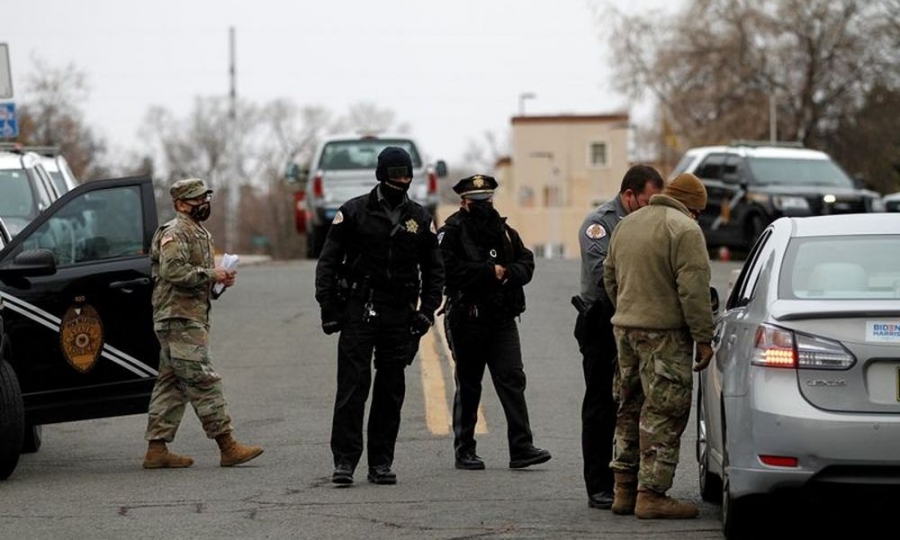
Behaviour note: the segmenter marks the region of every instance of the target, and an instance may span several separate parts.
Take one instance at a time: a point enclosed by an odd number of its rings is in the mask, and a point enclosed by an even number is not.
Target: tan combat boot
[[[193,459],[189,457],[179,455],[168,451],[165,441],[150,441],[143,464],[143,468],[147,469],[170,468],[181,468],[190,467],[193,463]]]
[[[696,518],[699,514],[699,508],[694,504],[687,502],[683,502],[659,493],[647,490],[642,490],[638,492],[635,510],[635,515],[641,519],[687,519]]]
[[[258,446],[249,446],[243,445],[236,441],[230,432],[216,437],[216,441],[219,446],[221,453],[220,466],[225,467],[229,467],[247,462],[257,457],[263,453],[263,448]]]
[[[634,513],[637,499],[637,475],[632,472],[614,472],[615,485],[614,486],[614,501],[611,509],[614,514],[621,515],[629,515]]]

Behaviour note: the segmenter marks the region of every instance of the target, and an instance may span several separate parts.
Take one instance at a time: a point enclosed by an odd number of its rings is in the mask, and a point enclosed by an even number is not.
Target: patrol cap
[[[177,200],[192,199],[206,194],[210,194],[214,191],[207,188],[202,180],[198,178],[189,178],[176,181],[170,188],[170,193],[173,200]]]
[[[460,180],[454,185],[453,190],[463,198],[474,200],[487,200],[493,197],[494,191],[498,186],[496,179],[491,176],[478,174]]]

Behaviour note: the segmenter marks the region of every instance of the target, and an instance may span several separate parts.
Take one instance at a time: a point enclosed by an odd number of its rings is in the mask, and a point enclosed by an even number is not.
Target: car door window
[[[141,255],[143,251],[143,216],[139,189],[136,185],[88,192],[70,201],[51,216],[23,242],[23,249],[48,249],[54,254],[58,267],[101,260]]]
[[[698,167],[695,173],[699,178],[721,180],[723,173],[723,169],[726,158],[726,154],[711,154],[705,158]]]
[[[732,289],[730,296],[726,305],[726,309],[730,309],[743,306],[748,302],[751,297],[760,273],[764,259],[761,255],[767,242],[772,232],[767,230],[760,237],[754,245],[740,274]]]

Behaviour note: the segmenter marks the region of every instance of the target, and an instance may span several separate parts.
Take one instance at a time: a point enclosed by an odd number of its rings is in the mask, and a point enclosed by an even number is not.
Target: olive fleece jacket
[[[612,323],[619,327],[662,330],[688,328],[695,342],[707,344],[711,341],[714,327],[710,293],[711,270],[704,235],[685,205],[670,196],[659,194],[651,197],[649,205],[626,216],[614,230],[603,272],[605,288],[616,308]]]

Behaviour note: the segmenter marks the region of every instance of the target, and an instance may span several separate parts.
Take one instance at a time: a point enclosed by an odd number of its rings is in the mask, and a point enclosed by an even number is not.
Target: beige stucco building
[[[519,231],[526,245],[533,249],[538,257],[555,257],[576,258],[580,256],[577,234],[579,227],[589,211],[617,194],[623,177],[629,166],[629,116],[624,113],[596,115],[517,116],[511,118],[511,155],[498,161],[493,172],[500,185],[494,196],[494,203],[501,215],[507,216],[511,225]],[[457,209],[452,205],[439,210],[439,215],[447,216]]]
[[[577,231],[587,213],[593,208],[617,194],[624,174],[629,166],[629,116],[625,113],[601,115],[518,116],[512,118],[512,150],[510,159],[498,162],[495,174],[502,187],[495,193],[495,206],[521,234],[524,241],[540,256],[578,258],[579,254]]]

